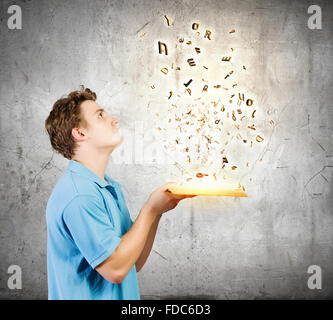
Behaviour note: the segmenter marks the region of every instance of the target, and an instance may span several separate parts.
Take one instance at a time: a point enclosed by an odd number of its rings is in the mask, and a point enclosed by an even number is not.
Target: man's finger
[[[196,196],[197,195],[177,195],[173,194],[172,196],[176,199],[180,201],[181,200],[188,198],[192,198]]]
[[[161,186],[161,188],[163,191],[172,192],[168,189],[171,187],[177,185],[177,183],[175,182],[169,182]]]

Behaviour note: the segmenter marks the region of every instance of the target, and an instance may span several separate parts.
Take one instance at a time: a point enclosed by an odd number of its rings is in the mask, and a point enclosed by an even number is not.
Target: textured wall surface
[[[121,120],[119,127],[132,133],[135,121],[139,120],[150,127],[150,112],[147,108],[150,102],[152,79],[157,80],[161,66],[157,49],[157,40],[175,43],[177,36],[189,37],[192,23],[196,21],[213,31],[217,51],[222,46],[234,46],[239,54],[239,60],[246,64],[249,76],[247,86],[256,96],[263,113],[274,115],[275,125],[265,136],[265,146],[248,176],[253,182],[245,181],[250,197],[246,199],[210,197],[198,197],[184,201],[174,210],[163,215],[149,260],[138,276],[142,298],[162,299],[167,298],[260,299],[333,298],[333,147],[332,138],[333,60],[333,3],[329,1],[313,1],[323,9],[323,30],[310,30],[307,26],[309,1],[176,0],[150,1],[54,1],[16,1],[22,7],[22,30],[7,29],[8,8],[13,2],[5,0],[0,3],[0,115],[1,200],[0,205],[0,298],[19,299],[47,299],[47,289],[45,207],[53,187],[67,165],[67,160],[52,151],[44,129],[44,122],[55,100],[82,84],[96,91],[100,104]],[[119,163],[112,157],[106,173],[122,184],[129,209],[133,220],[151,192],[168,178],[168,166],[145,162]],[[7,284],[9,265],[19,265],[22,269],[22,290],[9,290]],[[322,270],[322,290],[310,290],[307,285],[309,265],[319,265]],[[167,26],[164,14],[173,19],[174,25]],[[237,30],[231,41],[228,33],[233,27]]]

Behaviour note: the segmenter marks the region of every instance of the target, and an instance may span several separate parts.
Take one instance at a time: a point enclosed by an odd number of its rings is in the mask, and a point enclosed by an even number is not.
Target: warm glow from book
[[[249,197],[245,192],[244,188],[238,184],[233,183],[225,181],[221,182],[190,181],[188,182],[181,182],[176,185],[172,186],[168,188],[173,194],[182,195],[203,195],[220,196],[243,197]]]

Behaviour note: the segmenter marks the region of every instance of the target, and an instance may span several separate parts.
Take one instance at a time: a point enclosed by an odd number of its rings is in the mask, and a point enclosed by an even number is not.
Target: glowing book
[[[245,188],[238,185],[227,183],[209,183],[211,184],[197,182],[197,183],[193,182],[189,183],[185,182],[177,184],[168,188],[173,194],[182,195],[202,195],[219,196],[242,197],[249,197],[245,192]]]

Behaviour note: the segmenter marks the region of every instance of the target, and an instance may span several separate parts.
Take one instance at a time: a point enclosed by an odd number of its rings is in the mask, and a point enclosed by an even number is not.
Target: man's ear
[[[86,134],[84,130],[80,128],[73,128],[71,132],[73,137],[74,137],[75,140],[79,142],[82,141],[86,140]]]

